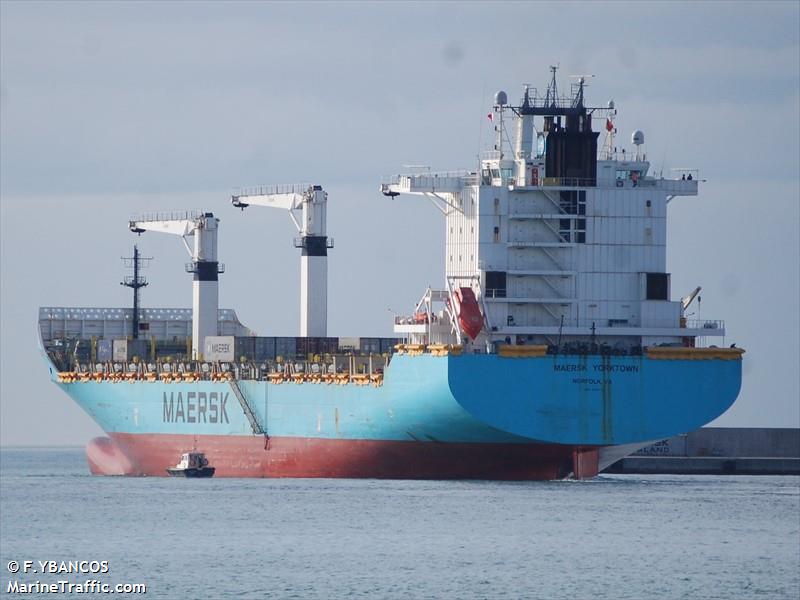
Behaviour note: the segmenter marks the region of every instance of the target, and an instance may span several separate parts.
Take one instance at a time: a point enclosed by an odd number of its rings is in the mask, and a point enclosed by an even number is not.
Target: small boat
[[[181,461],[174,467],[165,469],[169,475],[175,477],[212,477],[215,472],[215,468],[209,465],[208,461],[203,452],[191,452],[182,454]]]

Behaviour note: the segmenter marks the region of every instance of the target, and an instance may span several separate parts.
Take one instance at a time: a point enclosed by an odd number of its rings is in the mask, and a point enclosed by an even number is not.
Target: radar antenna
[[[499,90],[495,95],[495,99],[494,112],[498,114],[499,123],[493,126],[497,135],[494,150],[499,152],[499,157],[502,161],[504,155],[503,152],[505,133],[504,124],[504,111],[508,103],[508,98],[505,91]]]
[[[133,339],[138,339],[139,333],[139,289],[148,285],[147,279],[139,275],[140,269],[147,268],[152,257],[142,257],[139,252],[137,245],[134,245],[133,257],[121,257],[124,263],[125,267],[133,269],[133,275],[126,276],[119,284],[133,289],[133,305],[132,336]]]

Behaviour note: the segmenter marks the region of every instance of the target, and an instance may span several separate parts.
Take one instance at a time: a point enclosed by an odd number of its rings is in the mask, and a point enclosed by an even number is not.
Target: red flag
[[[607,119],[606,126],[607,131],[611,132],[614,128],[612,121],[609,119]]]
[[[487,116],[487,118],[491,121],[493,121],[493,115],[492,113],[488,113]]]

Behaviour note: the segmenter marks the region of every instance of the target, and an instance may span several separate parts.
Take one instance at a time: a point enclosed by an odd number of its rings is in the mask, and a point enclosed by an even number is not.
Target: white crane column
[[[210,213],[206,213],[202,219],[198,220],[194,235],[194,248],[191,265],[187,265],[187,270],[193,273],[193,298],[192,351],[194,359],[202,359],[205,347],[205,337],[218,335],[218,318],[219,296],[218,284],[219,264],[217,260],[217,234],[219,221]]]
[[[192,261],[186,265],[186,271],[193,274],[192,359],[202,360],[206,337],[218,335],[218,274],[224,271],[224,266],[219,264],[217,257],[217,236],[219,220],[211,213],[192,211],[180,213],[146,215],[130,221],[129,226],[130,230],[138,234],[148,231],[158,232],[181,236]]]
[[[303,337],[327,337],[327,250],[333,247],[332,240],[326,235],[326,216],[327,194],[319,185],[298,184],[286,186],[263,187],[232,196],[232,205],[243,209],[252,205],[287,210],[301,236],[295,239],[295,247],[301,248],[300,333]]]
[[[302,208],[303,225],[299,242],[302,251],[301,258],[301,290],[300,307],[301,315],[300,336],[324,337],[327,335],[327,257],[328,239],[326,235],[326,209],[327,195],[320,186],[314,186],[306,192]]]
[[[301,263],[301,283],[300,306],[301,313],[300,336],[326,337],[327,333],[327,249],[325,237],[307,236],[301,239],[302,248]]]

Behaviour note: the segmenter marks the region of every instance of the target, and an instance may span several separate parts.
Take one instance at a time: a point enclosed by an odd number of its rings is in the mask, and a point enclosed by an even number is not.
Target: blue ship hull
[[[86,382],[58,383],[112,438],[95,443],[88,452],[93,471],[159,475],[183,452],[195,447],[205,452],[220,476],[466,477],[508,479],[547,479],[596,472],[599,448],[642,444],[693,430],[720,416],[736,400],[741,384],[741,359],[669,360],[627,356],[549,356],[513,358],[494,355],[426,356],[397,355],[391,360],[382,386],[276,383],[241,380],[237,383],[265,434],[256,435],[229,382]],[[579,468],[588,455],[589,468]]]

